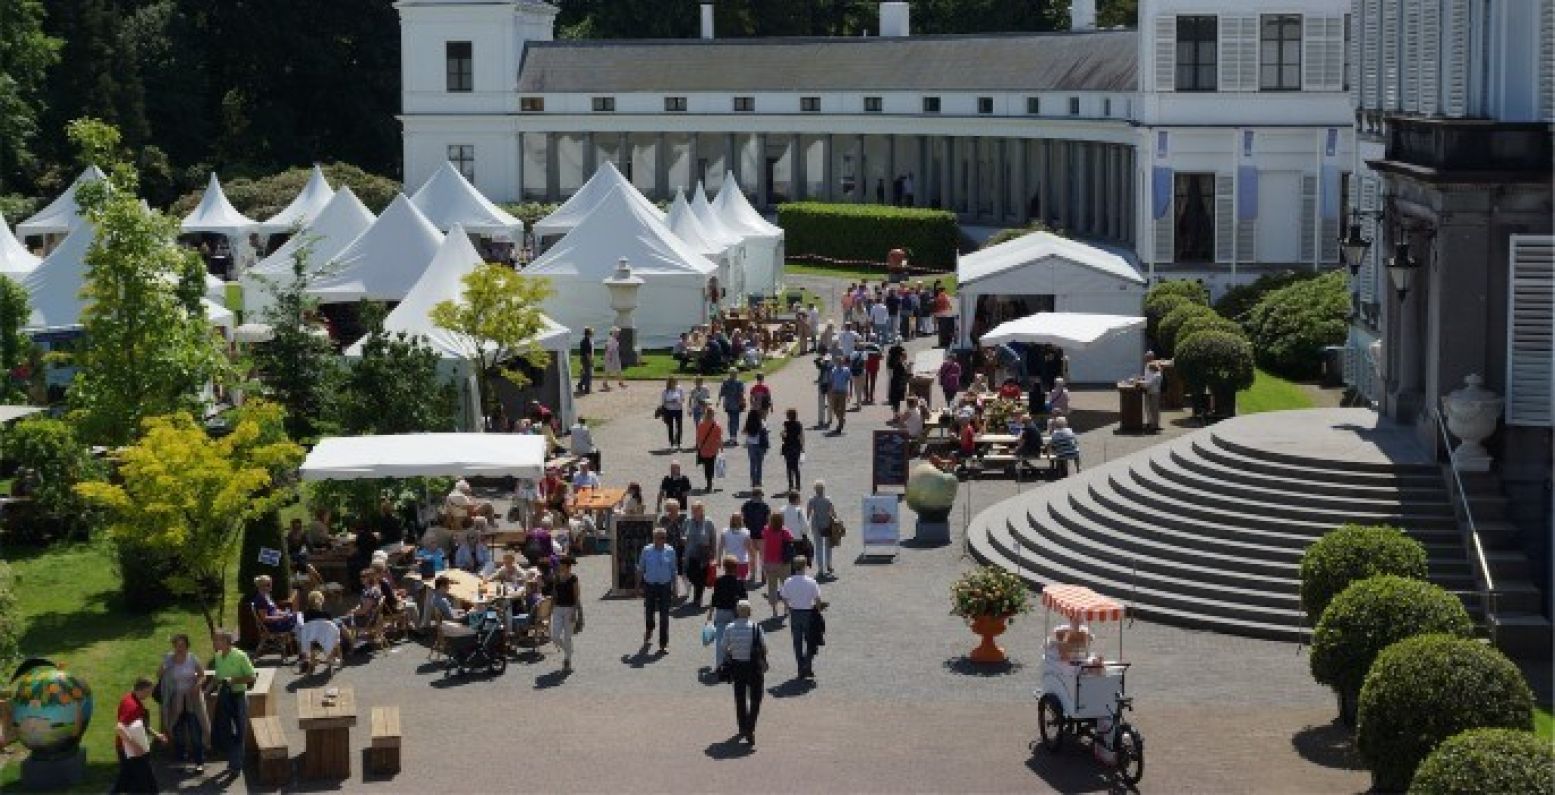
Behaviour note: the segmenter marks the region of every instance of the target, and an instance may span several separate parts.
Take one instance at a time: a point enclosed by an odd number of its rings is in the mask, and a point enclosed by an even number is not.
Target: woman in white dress
[[[604,361],[605,375],[603,389],[608,392],[611,388],[610,381],[613,377],[623,389],[628,385],[622,378],[622,360],[619,336],[619,328],[611,328],[605,347]]]

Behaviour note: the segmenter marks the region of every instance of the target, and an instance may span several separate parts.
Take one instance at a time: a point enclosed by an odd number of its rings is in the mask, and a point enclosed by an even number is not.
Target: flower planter
[[[987,664],[994,664],[1006,662],[1007,658],[1005,651],[995,643],[995,638],[1006,631],[1010,616],[975,616],[970,622],[971,629],[982,638],[981,644],[968,655],[973,662]]]

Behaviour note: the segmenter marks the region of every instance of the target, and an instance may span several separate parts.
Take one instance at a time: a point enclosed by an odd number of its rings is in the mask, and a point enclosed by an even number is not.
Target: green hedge
[[[785,231],[785,247],[789,257],[799,259],[812,255],[835,259],[883,262],[893,248],[908,250],[911,266],[936,270],[951,270],[955,268],[959,230],[955,215],[946,211],[878,205],[796,202],[779,205],[778,223]]]
[[[1214,301],[1214,309],[1226,317],[1234,320],[1240,318],[1261,301],[1266,294],[1295,283],[1317,278],[1321,273],[1309,270],[1286,270],[1262,275],[1249,284],[1239,285],[1227,289],[1218,300]]]
[[[1529,732],[1507,729],[1482,728],[1462,732],[1442,742],[1418,768],[1409,787],[1410,795],[1470,795],[1476,793],[1522,793],[1526,795],[1550,795],[1555,792],[1555,753],[1549,742]]]
[[[1146,333],[1153,347],[1159,347],[1159,325],[1162,320],[1175,309],[1184,306],[1199,306],[1191,297],[1173,293],[1166,293],[1153,296],[1147,296],[1143,304],[1143,312],[1147,321],[1146,328]]]
[[[1315,377],[1321,369],[1322,349],[1326,346],[1343,344],[1347,337],[1351,301],[1348,289],[1348,274],[1341,269],[1329,272],[1317,278],[1297,282],[1268,293],[1241,320],[1253,344],[1259,366],[1293,380]]]
[[[223,182],[223,191],[236,209],[253,219],[264,220],[283,209],[294,199],[311,177],[312,167],[298,167],[257,179],[238,178]],[[335,189],[348,185],[366,207],[374,213],[381,213],[401,189],[400,184],[394,180],[367,172],[356,166],[343,163],[322,165],[325,176]],[[206,186],[202,178],[199,187],[176,200],[167,212],[175,217],[182,217],[198,205]]]
[[[1246,337],[1240,325],[1214,312],[1192,315],[1178,325],[1172,340],[1173,349],[1182,346],[1186,340],[1198,333],[1213,331]]]
[[[1172,358],[1180,338],[1178,330],[1190,320],[1197,318],[1219,318],[1214,310],[1204,305],[1193,302],[1185,302],[1175,306],[1172,310],[1163,316],[1157,325],[1154,341],[1156,346],[1155,353],[1161,358]]]
[[[14,576],[8,564],[0,560],[0,672],[8,672],[12,670],[12,665],[20,659],[19,647],[23,626],[23,621],[16,595]]]
[[[1301,602],[1312,625],[1316,626],[1330,602],[1353,582],[1378,575],[1393,575],[1421,580],[1427,579],[1427,557],[1424,547],[1397,527],[1345,524],[1327,533],[1309,547],[1303,555],[1299,569]]]
[[[273,582],[273,592],[278,600],[289,597],[291,592],[291,567],[285,544],[285,531],[278,511],[272,511],[249,523],[244,529],[239,561],[238,580],[239,590],[246,594],[252,592],[254,578],[262,574],[271,576]],[[282,551],[278,565],[268,565],[260,562],[259,558],[262,547]]]
[[[1208,289],[1201,281],[1186,279],[1162,280],[1148,289],[1146,297],[1147,303],[1150,299],[1168,295],[1181,295],[1201,305],[1209,306],[1209,294]]]

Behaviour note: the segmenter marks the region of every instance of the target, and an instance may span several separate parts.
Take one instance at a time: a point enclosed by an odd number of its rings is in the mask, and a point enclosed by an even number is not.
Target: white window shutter
[[[1303,17],[1303,66],[1303,91],[1340,91],[1343,86],[1344,46],[1342,17],[1324,17],[1307,15]]]
[[[1345,87],[1345,69],[1347,57],[1345,37],[1346,16],[1327,18],[1327,36],[1324,81],[1329,91],[1343,91]]]
[[[1419,79],[1419,112],[1427,116],[1437,116],[1440,109],[1441,33],[1440,0],[1423,0],[1420,18],[1420,46],[1418,59]]]
[[[1336,218],[1332,219],[1325,218],[1320,221],[1319,239],[1320,259],[1323,264],[1333,264],[1339,261],[1339,244],[1341,220]]]
[[[1446,18],[1439,23],[1442,30],[1440,49],[1441,61],[1441,95],[1440,112],[1447,117],[1458,118],[1466,116],[1468,112],[1468,96],[1470,79],[1469,64],[1471,45],[1471,20],[1468,0],[1446,0]]]
[[[1538,84],[1540,95],[1540,118],[1547,122],[1555,122],[1555,0],[1542,0],[1540,23],[1540,51],[1539,66],[1540,72]]]
[[[1317,192],[1318,178],[1314,175],[1303,175],[1300,211],[1301,218],[1300,229],[1301,237],[1299,258],[1302,263],[1313,263],[1315,259],[1314,239],[1317,211]]]
[[[1555,414],[1555,352],[1555,235],[1512,235],[1510,241],[1510,274],[1508,315],[1506,421],[1508,425],[1550,427]]]
[[[1256,245],[1257,223],[1256,219],[1250,219],[1236,221],[1236,260],[1240,264],[1256,263]]]
[[[1366,221],[1362,220],[1361,232],[1363,236],[1373,240],[1373,244],[1368,250],[1366,258],[1358,274],[1360,295],[1363,302],[1371,302],[1377,300],[1377,272],[1376,263],[1381,245],[1374,227],[1368,230]],[[1360,186],[1358,203],[1363,219],[1369,217],[1365,214],[1375,212],[1378,208],[1379,185],[1377,176],[1368,174],[1359,179]]]
[[[1422,11],[1422,0],[1404,0],[1403,4],[1402,35],[1401,94],[1402,111],[1419,112],[1421,56],[1421,31],[1420,18]]]
[[[1154,51],[1155,89],[1159,92],[1170,92],[1175,90],[1176,59],[1176,16],[1165,15],[1155,18],[1155,47]]]
[[[1383,110],[1399,110],[1401,106],[1399,56],[1400,43],[1401,5],[1394,2],[1383,2],[1381,6],[1381,34],[1380,38],[1382,55],[1381,97]]]
[[[1380,107],[1381,59],[1381,12],[1379,0],[1358,0],[1361,12],[1352,35],[1359,48],[1359,55],[1355,64],[1359,76],[1360,92],[1359,108],[1374,109]]]
[[[1230,263],[1234,258],[1235,230],[1235,213],[1234,178],[1229,174],[1217,174],[1215,188],[1215,261],[1219,263]]]
[[[1154,220],[1154,259],[1157,264],[1172,263],[1175,258],[1175,246],[1174,231],[1175,217],[1174,208],[1169,205],[1167,214],[1163,218]]]
[[[1242,16],[1222,15],[1219,20],[1219,90],[1224,91],[1258,91],[1258,18],[1254,16]]]

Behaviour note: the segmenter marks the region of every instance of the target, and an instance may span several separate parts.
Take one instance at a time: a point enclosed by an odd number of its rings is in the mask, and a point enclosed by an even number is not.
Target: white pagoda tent
[[[411,197],[410,201],[441,231],[448,232],[457,224],[468,232],[481,236],[513,240],[523,233],[522,222],[493,203],[477,190],[451,162],[445,162]]]
[[[727,288],[730,277],[730,266],[727,254],[731,247],[721,239],[715,240],[702,224],[690,207],[683,194],[677,193],[665,221],[673,233],[693,249],[701,253],[711,262],[718,266],[717,277],[721,287]]]
[[[81,211],[75,197],[78,189],[82,184],[105,180],[106,176],[96,165],[87,167],[66,190],[52,202],[31,217],[17,225],[16,233],[20,238],[60,236],[68,234],[81,220]]]
[[[308,268],[315,272],[321,271],[329,260],[342,251],[373,224],[375,218],[348,186],[342,186],[333,195],[322,211],[297,235],[293,236],[240,278],[243,289],[244,308],[249,315],[255,316],[271,305],[270,284],[287,279],[293,266],[292,259],[295,252],[304,246],[310,246]]]
[[[717,266],[674,234],[665,223],[638,200],[635,189],[628,186],[614,188],[582,222],[524,270],[526,275],[548,277],[554,292],[546,302],[546,312],[569,329],[595,328],[601,339],[616,317],[610,306],[610,295],[602,280],[613,275],[618,261],[626,259],[634,276],[644,279],[634,317],[637,343],[644,347],[665,347],[706,316],[704,297],[707,280],[715,274]]]
[[[729,262],[729,279],[723,282],[730,304],[739,305],[744,303],[745,293],[745,248],[743,236],[729,229],[707,199],[703,183],[699,181],[691,194],[688,204],[692,212],[697,218],[705,234],[715,242],[725,246],[725,255]]]
[[[185,233],[209,233],[226,236],[235,248],[245,234],[257,227],[256,223],[235,209],[225,195],[217,175],[212,172],[200,203],[181,221],[181,230]]]
[[[324,210],[336,192],[329,184],[321,168],[315,164],[307,182],[298,194],[287,206],[269,218],[257,225],[256,231],[263,235],[287,234],[296,229],[309,227]]]
[[[460,225],[454,224],[423,273],[403,299],[383,320],[383,330],[419,336],[442,357],[441,371],[478,399],[475,343],[467,337],[436,325],[430,318],[432,308],[444,301],[461,301],[463,289],[462,279],[484,262]],[[536,341],[552,355],[541,390],[544,394],[541,401],[557,408],[564,422],[570,423],[572,415],[571,377],[568,355],[570,336],[568,330],[547,317],[546,328]],[[365,337],[345,349],[344,356],[360,359]],[[462,424],[467,429],[479,429],[481,418],[466,416]],[[519,407],[510,407],[509,416],[517,416]],[[477,399],[468,402],[479,407]]]
[[[13,235],[2,214],[0,214],[0,274],[17,280],[34,269],[41,263],[41,258],[33,254]]]
[[[607,160],[600,165],[592,176],[567,201],[546,217],[536,222],[532,230],[537,239],[564,235],[579,225],[612,191],[620,189],[647,215],[662,222],[666,216],[644,196],[619,172],[613,163]]]
[[[399,194],[372,224],[325,265],[325,274],[311,285],[308,292],[322,303],[347,303],[365,300],[401,301],[423,274],[445,237],[403,194]]]
[[[782,282],[785,251],[783,230],[767,221],[750,205],[731,171],[711,206],[728,230],[743,237],[745,241],[744,276],[744,291],[750,294],[771,297],[776,296]]]

